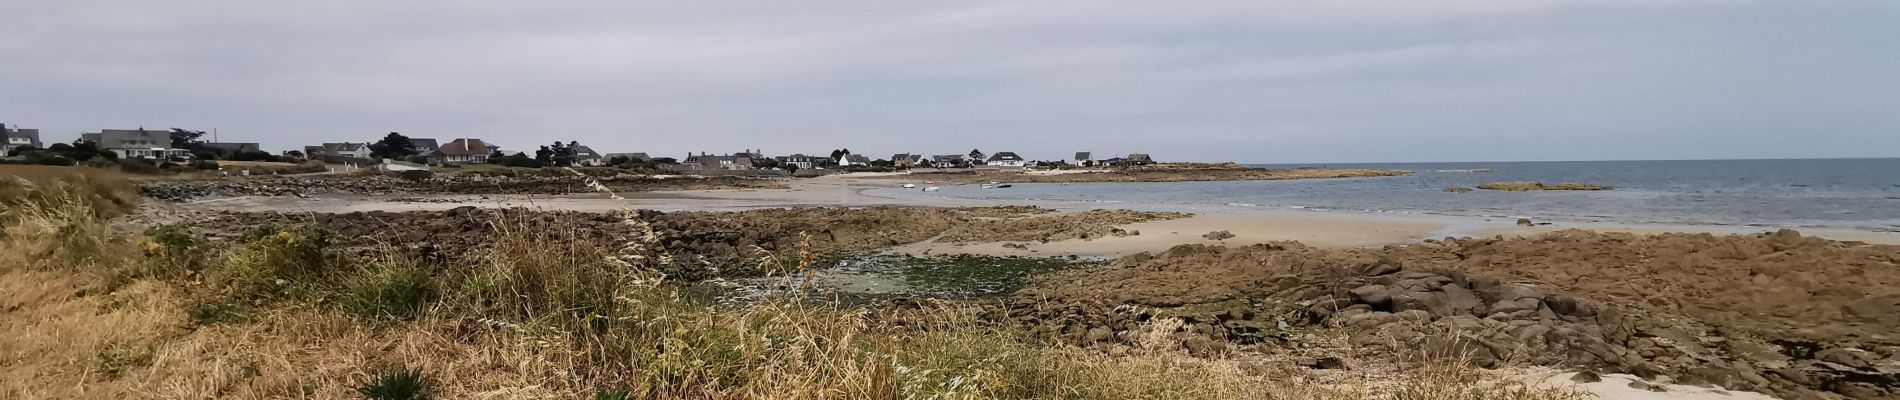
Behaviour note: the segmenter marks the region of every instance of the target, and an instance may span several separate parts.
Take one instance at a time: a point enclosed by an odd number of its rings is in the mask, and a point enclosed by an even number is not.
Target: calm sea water
[[[1353,212],[1540,219],[1590,222],[1783,227],[1816,227],[1900,233],[1900,159],[1804,159],[1800,160],[1728,160],[1317,164],[1268,164],[1255,166],[1274,168],[1317,167],[1385,168],[1416,171],[1410,176],[1319,180],[1151,183],[1021,184],[1007,189],[980,189],[975,186],[952,186],[928,195],[963,199],[1030,200],[1157,204],[1170,208],[1194,210],[1295,209]],[[1443,192],[1446,187],[1468,187],[1495,181],[1582,182],[1615,186],[1615,190],[1595,192]],[[1496,172],[1464,172],[1489,167]]]

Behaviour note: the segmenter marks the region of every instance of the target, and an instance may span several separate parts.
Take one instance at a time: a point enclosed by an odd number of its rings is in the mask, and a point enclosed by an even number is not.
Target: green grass
[[[425,400],[433,398],[430,389],[431,383],[421,369],[395,368],[376,373],[370,382],[358,388],[358,392],[368,399],[373,400]]]

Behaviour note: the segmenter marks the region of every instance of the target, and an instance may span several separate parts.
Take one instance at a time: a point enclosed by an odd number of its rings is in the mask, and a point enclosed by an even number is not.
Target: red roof
[[[485,144],[481,139],[458,138],[438,148],[438,150],[445,155],[458,156],[489,155],[489,152]]]

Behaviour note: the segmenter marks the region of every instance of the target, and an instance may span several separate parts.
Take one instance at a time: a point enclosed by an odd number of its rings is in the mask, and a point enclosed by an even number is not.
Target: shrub
[[[199,170],[216,170],[220,168],[218,161],[210,159],[201,159],[190,162],[191,168]]]
[[[225,323],[242,322],[249,319],[249,314],[243,306],[231,303],[214,302],[212,303],[203,303],[194,305],[187,309],[187,313],[195,324],[205,326]]]
[[[206,240],[188,224],[164,224],[147,229],[143,239],[144,251],[151,268],[146,274],[164,277],[181,277],[200,270],[205,266],[207,259]]]
[[[369,383],[358,388],[358,392],[368,399],[373,400],[425,400],[431,398],[430,383],[421,369],[398,368],[377,372]]]
[[[310,292],[332,282],[331,275],[342,262],[343,256],[339,249],[343,238],[326,228],[311,224],[280,225],[268,224],[252,228],[243,235],[241,242],[245,245],[233,253],[232,257],[207,274],[207,279],[225,289],[228,295],[241,299],[268,299]]]
[[[157,174],[163,172],[158,164],[148,159],[138,158],[127,158],[118,160],[119,167],[125,172],[139,174]]]
[[[404,170],[406,171],[401,171],[397,174],[399,178],[413,182],[421,182],[426,181],[432,178],[434,173],[428,170]]]
[[[412,318],[437,296],[429,274],[425,268],[405,260],[398,260],[379,264],[364,271],[347,283],[340,303],[345,311],[366,319],[396,318],[401,319]]]

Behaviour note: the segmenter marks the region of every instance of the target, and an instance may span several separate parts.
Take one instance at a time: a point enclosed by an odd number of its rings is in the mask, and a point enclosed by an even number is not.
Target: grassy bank
[[[130,185],[119,178],[82,171],[80,176],[42,177],[37,183],[5,187],[0,230],[0,362],[0,398],[423,398],[690,398],[723,399],[1071,398],[1084,399],[1167,398],[1477,399],[1566,398],[1567,394],[1482,382],[1468,370],[1444,367],[1373,382],[1349,378],[1335,384],[1312,384],[1289,367],[1242,360],[1193,358],[1160,345],[1174,326],[1159,320],[1152,341],[1119,355],[1055,346],[979,317],[979,310],[959,303],[927,303],[899,311],[851,308],[804,298],[777,298],[738,308],[697,303],[654,271],[684,255],[660,253],[656,234],[636,234],[616,240],[588,239],[569,228],[503,215],[491,221],[498,232],[487,246],[459,250],[479,255],[471,262],[454,262],[409,248],[344,246],[335,233],[307,224],[259,226],[230,241],[211,241],[184,225],[156,227],[136,235],[112,233],[104,222],[129,208]],[[778,254],[779,259],[808,259],[807,254]],[[794,282],[804,272],[783,271]]]

